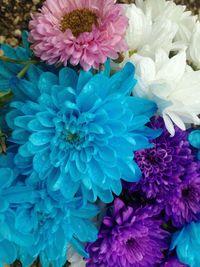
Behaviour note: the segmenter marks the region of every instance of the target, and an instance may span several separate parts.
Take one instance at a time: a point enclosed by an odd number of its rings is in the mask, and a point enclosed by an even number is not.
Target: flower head
[[[129,48],[129,53],[126,54],[125,61],[127,61],[130,57],[134,63],[137,56],[148,57],[153,59],[157,51],[162,49],[169,55],[170,51],[179,50],[190,46],[188,53],[189,59],[193,58],[198,64],[198,45],[194,46],[198,41],[198,27],[196,27],[196,31],[194,32],[197,16],[192,16],[191,11],[186,11],[186,7],[182,5],[176,5],[173,1],[159,0],[139,0],[134,4],[130,4],[124,5],[125,13],[129,20],[129,26],[126,32],[126,38]]]
[[[172,189],[169,194],[165,196],[165,207],[166,215],[171,219],[173,224],[178,227],[182,226],[186,223],[190,223],[191,221],[195,221],[199,219],[200,207],[200,171],[199,173],[200,168],[198,163],[193,162],[191,165],[186,168],[182,181],[173,188]]]
[[[1,176],[0,185],[0,264],[1,262],[3,267],[3,263],[11,264],[16,260],[17,256],[17,251],[15,246],[10,239],[11,238],[11,234],[9,220],[9,216],[13,216],[10,207],[10,203],[6,196],[8,194],[4,193],[11,184],[13,180],[13,174],[10,168],[2,168],[1,166],[0,171],[0,178]],[[7,232],[9,233],[5,234],[5,228]]]
[[[59,192],[51,194],[47,189],[44,183],[34,184],[27,180],[25,176],[20,175],[14,161],[14,155],[15,147],[10,146],[7,155],[0,155],[0,175],[1,179],[0,186],[0,253],[0,260],[10,264],[14,262],[16,258],[20,260],[24,266],[30,266],[38,256],[43,266],[63,266],[67,259],[67,246],[72,245],[80,253],[86,257],[88,256],[83,247],[82,242],[91,242],[96,240],[97,234],[97,229],[89,219],[97,215],[99,210],[96,206],[89,204],[83,202],[82,197],[74,198],[70,200],[66,200]]]
[[[192,223],[187,225],[178,232],[175,233],[172,239],[171,248],[171,249],[175,249],[176,247],[176,252],[179,260],[184,263],[191,267],[195,267],[200,266],[200,260],[199,253],[198,253],[200,249],[199,237],[200,229],[200,224],[198,221],[197,223],[193,222]]]
[[[191,149],[190,150],[190,145],[187,139],[188,135],[187,132],[182,131],[176,127],[176,132],[174,136],[175,137],[171,137],[165,126],[163,119],[160,117],[154,117],[151,121],[150,126],[155,129],[161,128],[163,131],[161,135],[157,138],[151,141],[154,147],[149,149],[137,151],[135,153],[135,159],[142,172],[142,178],[139,183],[135,184],[128,184],[126,185],[129,189],[131,191],[138,189],[148,198],[159,198],[164,194],[168,195],[172,188],[181,182],[181,177],[184,172],[186,167],[191,164],[194,160]]]
[[[16,80],[13,89],[19,100],[11,103],[12,109],[7,116],[7,122],[13,131],[11,141],[19,145],[19,149],[15,159],[16,164],[23,174],[28,175],[30,180],[35,183],[45,181],[49,190],[54,192],[59,191],[68,199],[76,194],[81,195],[86,199],[95,201],[98,195],[104,202],[112,202],[112,191],[117,195],[121,193],[121,178],[127,181],[137,181],[140,177],[140,171],[133,159],[133,151],[151,146],[148,141],[159,133],[150,129],[144,125],[154,113],[156,109],[155,105],[147,100],[135,98],[130,96],[131,89],[136,82],[133,77],[134,67],[128,63],[121,71],[110,77],[103,73],[94,76],[89,72],[81,72],[79,76],[71,69],[63,67],[58,76],[48,72],[43,72],[35,67],[31,68],[28,73],[30,80]]]
[[[28,235],[19,233],[17,229],[15,228],[16,218],[15,214],[16,206],[21,205],[25,202],[31,203],[36,198],[31,187],[20,184],[20,178],[14,168],[14,156],[12,152],[8,151],[7,155],[0,155],[0,263],[4,263],[11,264],[16,260],[17,256],[17,246],[26,246],[27,242],[31,243],[34,240]]]
[[[174,46],[173,42],[178,29],[177,25],[171,21],[164,18],[159,20],[154,21],[151,14],[155,9],[154,3],[151,2],[146,9],[141,8],[138,4],[130,4],[124,5],[125,9],[125,13],[129,20],[129,26],[126,32],[126,39],[128,44],[129,50],[126,60],[128,60],[129,56],[133,55],[148,56],[154,56],[156,51],[159,49],[162,49],[168,53],[169,53]],[[180,43],[180,48],[182,45]]]
[[[167,129],[173,137],[175,133],[175,129],[174,125],[178,126],[182,131],[186,130],[186,124],[191,123],[199,125],[200,121],[198,117],[200,113],[200,94],[199,90],[200,78],[200,71],[194,71],[187,65],[186,56],[186,51],[182,51],[170,58],[168,54],[162,50],[158,50],[153,58],[147,57],[138,57],[132,62],[136,63],[136,68],[139,81],[138,85],[133,92],[135,95],[153,100],[158,105],[158,113],[163,117]],[[189,86],[191,90],[187,90]]]
[[[176,42],[176,41],[183,42],[186,44],[189,42],[192,35],[196,20],[197,20],[197,16],[193,16],[191,11],[188,11],[184,5],[177,5],[174,1],[158,0],[138,0],[137,3],[137,7],[141,9],[144,13],[147,16],[151,16],[152,20],[155,24],[159,22],[164,21],[165,23],[170,22],[175,26],[177,27],[176,33],[175,37],[173,41]]]
[[[159,219],[157,215],[150,206],[142,207],[137,208],[137,207],[126,206],[120,199],[116,199],[114,203],[114,208],[111,215],[104,218],[102,226],[100,230],[98,240],[88,245],[87,249],[90,254],[90,257],[87,261],[86,266],[91,267],[95,266],[108,267],[106,266],[113,267],[119,266],[124,267],[130,267],[135,266],[142,267],[153,266],[161,262],[161,261],[164,256],[162,252],[168,247],[168,233],[160,228],[163,222],[163,221]]]
[[[0,61],[0,92],[8,92],[10,89],[10,79],[14,76],[15,76],[23,69],[24,65],[25,64],[18,64],[5,61],[3,59],[1,60]],[[0,46],[0,48],[3,52],[5,57],[9,58],[10,59],[22,61],[26,61],[30,60],[31,56],[31,52],[29,48],[29,45],[27,40],[28,36],[26,32],[23,32],[22,36],[23,40],[23,47],[12,48],[11,46],[4,44]]]
[[[78,198],[68,201],[58,194],[50,195],[45,188],[35,189],[38,194],[38,197],[35,202],[30,204],[18,205],[17,209],[15,213],[16,219],[16,227],[19,233],[28,234],[33,237],[33,244],[27,244],[27,247],[19,246],[18,251],[19,251],[18,256],[24,266],[30,266],[39,255],[42,266],[63,266],[67,259],[67,249],[70,244],[74,246],[83,256],[87,257],[87,254],[80,243],[89,241],[92,242],[96,240],[97,232],[95,226],[89,220],[89,218],[97,215],[98,209],[90,204],[83,205],[82,199]]]
[[[51,64],[58,62],[62,63],[66,66],[68,62],[74,65],[80,64],[86,70],[90,69],[91,67],[98,68],[100,64],[104,63],[108,57],[114,59],[118,58],[118,52],[126,51],[127,47],[124,40],[123,41],[128,21],[124,14],[121,5],[114,4],[115,0],[96,0],[92,1],[86,0],[74,1],[50,0],[46,0],[40,11],[33,16],[29,24],[30,32],[29,40],[33,43],[32,47],[36,55],[37,56]]]
[[[173,224],[178,227],[193,220],[197,220],[200,209],[200,183],[199,164],[195,159],[192,149],[188,141],[188,132],[181,131],[178,127],[175,127],[175,135],[171,138],[165,126],[162,118],[154,117],[151,122],[152,128],[162,128],[163,132],[159,137],[151,141],[155,147],[148,149],[135,152],[135,159],[142,172],[142,179],[137,183],[125,183],[124,185],[130,192],[138,190],[148,199],[155,199],[159,205],[164,208],[168,218],[172,219]]]

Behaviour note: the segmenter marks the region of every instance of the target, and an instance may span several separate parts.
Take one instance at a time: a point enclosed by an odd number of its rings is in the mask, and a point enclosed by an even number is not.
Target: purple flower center
[[[131,238],[127,240],[126,243],[127,246],[130,247],[134,246],[136,242],[133,238]]]
[[[192,195],[193,195],[192,190],[191,188],[185,188],[182,192],[182,194],[183,198],[187,200],[188,199],[190,199]]]

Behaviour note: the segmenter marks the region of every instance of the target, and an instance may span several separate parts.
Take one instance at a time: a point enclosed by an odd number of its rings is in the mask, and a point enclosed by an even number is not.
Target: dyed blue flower
[[[70,243],[79,253],[88,258],[88,254],[85,252],[81,242],[86,242],[89,240],[92,242],[96,240],[97,236],[97,230],[89,218],[94,216],[98,213],[98,209],[94,205],[88,204],[83,206],[82,200],[78,198],[68,201],[58,194],[52,196],[44,189],[38,189],[39,197],[35,203],[28,203],[25,205],[18,205],[16,213],[16,227],[19,232],[23,234],[29,234],[33,237],[34,243],[25,246],[20,246],[18,249],[18,258],[22,263],[23,266],[30,266],[38,256],[43,267],[53,266],[63,266],[67,259],[67,249]]]
[[[19,64],[8,62],[1,60],[0,61],[0,91],[1,91],[5,92],[10,90],[10,78],[17,75],[23,68],[25,64]],[[23,42],[23,47],[12,48],[12,47],[6,44],[1,45],[1,50],[3,50],[5,56],[8,58],[21,61],[26,61],[31,59],[32,54],[30,48],[29,50],[28,38],[28,34],[27,32],[23,32],[22,38]]]
[[[192,131],[189,136],[189,141],[192,146],[198,150],[197,157],[199,161],[200,159],[200,130],[194,130],[196,131]]]
[[[76,198],[68,200],[62,196],[59,192],[50,194],[42,182],[35,187],[29,185],[30,181],[26,180],[24,176],[19,175],[18,170],[14,163],[14,154],[9,151],[13,149],[11,146],[6,156],[0,156],[0,248],[0,261],[11,264],[16,258],[21,260],[23,266],[30,266],[36,259],[39,255],[42,266],[63,266],[67,259],[67,247],[70,243],[77,251],[86,257],[88,256],[83,247],[82,242],[95,242],[97,235],[97,229],[89,219],[95,216],[99,211],[96,206],[89,204],[84,204],[82,198]]]
[[[4,52],[4,56],[9,59],[10,59],[21,62],[20,63],[11,62],[4,60],[0,60],[0,92],[3,93],[7,93],[11,90],[12,92],[12,86],[11,82],[10,82],[12,78],[17,76],[27,64],[31,64],[29,63],[34,61],[32,61],[33,57],[33,54],[30,48],[28,40],[28,33],[23,31],[22,36],[23,46],[21,47],[14,48],[6,44],[1,44],[0,49]],[[56,72],[60,69],[55,67],[56,66],[47,65],[41,62],[37,62],[40,69]]]
[[[121,192],[121,178],[130,182],[138,181],[141,175],[140,169],[133,159],[133,151],[153,146],[147,141],[158,135],[157,131],[152,130],[145,126],[156,110],[155,104],[150,101],[130,96],[131,91],[137,81],[133,78],[134,68],[132,64],[127,64],[124,69],[109,78],[105,72],[95,75],[89,72],[81,72],[79,76],[71,68],[64,68],[60,71],[58,76],[49,72],[44,72],[32,65],[27,74],[30,80],[13,80],[13,90],[18,100],[11,103],[12,108],[7,117],[7,123],[13,131],[11,141],[19,145],[19,150],[15,158],[15,162],[23,174],[27,175],[33,183],[46,181],[48,190],[53,192],[60,191],[68,199],[72,198],[75,194],[82,195],[85,200],[95,201],[98,197],[105,202],[113,201],[112,191],[118,196]]]
[[[5,236],[5,231],[7,231],[8,227],[6,224],[8,219],[7,216],[11,215],[8,199],[5,199],[4,189],[5,190],[9,187],[12,182],[13,178],[13,174],[11,170],[8,168],[0,168],[0,262],[2,266],[4,262],[11,264],[16,260],[17,254],[16,248],[7,237],[7,233]]]
[[[14,211],[17,205],[25,202],[29,202],[33,201],[34,197],[33,191],[29,186],[25,187],[20,184],[16,184],[17,177],[17,173],[12,169],[13,163],[13,154],[9,152],[6,156],[2,155],[0,157],[0,261],[1,263],[5,262],[11,264],[16,260],[17,256],[17,245],[24,245],[28,242],[32,242],[33,240],[30,235],[24,234],[19,233],[15,227],[16,219]]]
[[[172,240],[171,249],[175,249],[176,248],[177,255],[180,261],[186,264],[187,264],[191,267],[199,267],[200,265],[200,253],[199,255],[200,247],[200,223],[198,222],[193,222],[190,224],[186,225],[183,229],[176,233],[174,235]]]

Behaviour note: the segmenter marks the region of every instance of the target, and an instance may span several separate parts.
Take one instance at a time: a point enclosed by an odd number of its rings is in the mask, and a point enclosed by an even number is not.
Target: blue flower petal
[[[196,130],[192,132],[191,132],[188,138],[191,145],[196,148],[199,149],[200,149],[200,130]]]
[[[115,74],[110,78],[109,84],[110,90],[110,94],[116,93],[116,92],[120,93],[124,95],[130,95],[131,92],[136,83],[136,81],[134,78],[135,67],[131,63],[127,63],[124,68]]]
[[[42,73],[39,80],[38,84],[38,88],[39,88],[41,93],[48,93],[46,94],[50,93],[50,91],[52,86],[57,84],[58,83],[58,79],[57,76],[50,72],[44,72],[46,73]]]
[[[59,82],[61,86],[67,87],[71,87],[75,89],[77,85],[78,79],[78,77],[75,71],[69,68],[64,68],[60,71],[59,76]]]
[[[45,131],[41,131],[41,132],[34,133],[30,136],[29,140],[35,145],[38,146],[46,144],[50,142],[52,137],[53,137],[53,136],[52,132]]]
[[[42,125],[45,127],[53,127],[54,125],[53,121],[53,117],[49,112],[45,111],[43,112],[41,112],[37,113],[36,117],[41,124]]]
[[[0,168],[0,190],[9,186],[13,180],[13,173],[11,169],[7,168]]]
[[[0,241],[0,257],[1,261],[8,263],[6,264],[11,264],[16,260],[17,256],[17,252],[15,246],[10,242],[6,240],[2,240],[4,241]]]

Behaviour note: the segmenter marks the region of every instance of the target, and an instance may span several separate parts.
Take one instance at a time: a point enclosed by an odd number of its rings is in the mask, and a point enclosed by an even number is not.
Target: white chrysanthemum
[[[126,36],[127,42],[129,47],[129,51],[136,53],[143,56],[148,56],[153,57],[156,51],[161,48],[165,50],[168,54],[171,50],[175,50],[184,47],[178,43],[174,42],[173,41],[178,30],[178,26],[169,20],[161,20],[153,21],[152,18],[151,9],[147,10],[146,12],[134,4],[129,5],[124,5],[125,9],[125,13],[129,20],[129,25]]]
[[[82,256],[81,256],[76,252],[74,250],[71,246],[68,249],[68,262],[70,262],[70,267],[85,267],[86,265],[85,261],[84,261]]]
[[[188,52],[188,57],[191,62],[196,68],[200,69],[200,23],[199,20],[196,24],[192,37]]]
[[[190,123],[200,124],[200,120],[197,115],[200,114],[200,71],[194,71],[186,64],[186,54],[185,50],[178,53],[175,57],[169,58],[167,54],[164,50],[158,50],[154,59],[147,57],[143,57],[136,55],[134,55],[129,59],[136,64],[136,71],[139,81],[137,86],[133,93],[141,97],[152,99],[157,104],[159,112],[163,117],[167,128],[173,137],[175,132],[174,129],[174,124],[175,124],[184,131],[186,128],[185,124]]]
[[[168,20],[172,23],[178,27],[178,29],[175,38],[177,41],[186,42],[186,43],[190,42],[191,36],[192,38],[192,34],[197,18],[197,16],[192,16],[192,12],[190,11],[186,11],[186,6],[180,5],[176,5],[173,1],[159,0],[136,0],[136,5],[141,9],[142,9],[146,16],[149,16],[149,13],[151,13],[152,19],[155,22],[163,20],[165,21]]]
[[[173,136],[174,132],[174,124],[185,131],[186,124],[193,123],[200,124],[200,120],[197,115],[200,114],[200,72],[194,71],[187,65],[187,59],[191,60],[195,65],[199,66],[200,62],[200,50],[199,46],[200,40],[200,26],[196,16],[192,16],[190,11],[186,11],[186,7],[181,5],[176,5],[173,1],[159,0],[136,0],[136,4],[124,5],[126,15],[129,19],[129,26],[126,37],[129,47],[129,53],[126,54],[123,62],[119,65],[113,65],[113,68],[118,68],[127,62],[130,61],[136,65],[136,72],[138,75],[139,82],[135,92],[138,96],[150,98],[156,102],[158,106],[159,112],[163,117],[168,130]],[[175,56],[171,57],[172,50],[177,53]]]

